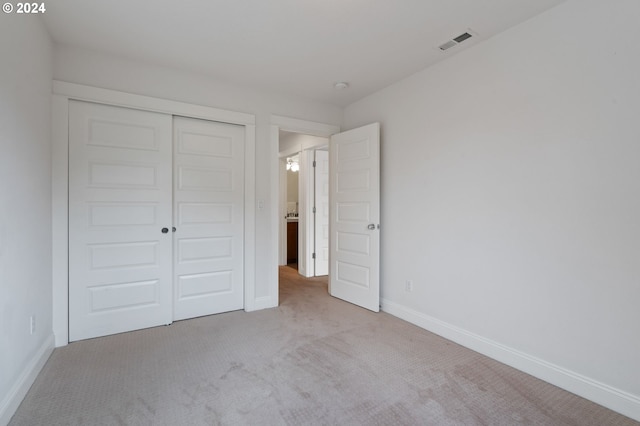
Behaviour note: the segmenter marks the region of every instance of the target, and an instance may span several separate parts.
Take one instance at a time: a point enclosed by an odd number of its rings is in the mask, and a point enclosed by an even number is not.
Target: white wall
[[[287,203],[295,203],[298,204],[299,200],[299,173],[289,170],[287,172],[287,193],[286,195],[287,199]],[[292,212],[297,212],[297,208],[290,210]],[[287,208],[289,213],[289,204]]]
[[[328,146],[328,139],[324,137],[315,136],[289,132],[281,132],[279,144],[279,149],[281,154],[285,153],[290,156],[302,151],[319,147]]]
[[[382,296],[385,309],[518,366],[640,420],[640,44],[640,3],[636,0],[573,0],[345,108],[344,129],[376,121],[382,122]],[[405,292],[404,280],[414,280],[414,292]]]
[[[7,423],[53,348],[52,321],[51,259],[51,159],[50,136],[52,59],[52,45],[39,16],[7,14],[1,13],[0,19],[0,296],[0,424]],[[36,331],[30,335],[30,318],[33,314],[36,318]]]

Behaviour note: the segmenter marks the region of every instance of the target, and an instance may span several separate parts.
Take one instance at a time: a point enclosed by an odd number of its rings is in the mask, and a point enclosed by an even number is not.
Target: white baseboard
[[[0,425],[6,426],[9,422],[30,388],[51,354],[54,348],[54,337],[52,333],[43,343],[22,372],[7,394],[0,403]]]
[[[268,296],[264,297],[256,298],[254,304],[252,311],[254,311],[277,307],[278,305],[277,301],[272,297]]]
[[[55,348],[65,346],[69,344],[69,337],[68,330],[65,330],[58,332],[54,329],[54,338]]]
[[[381,306],[383,311],[409,322],[452,341],[524,372],[636,420],[640,422],[640,397],[623,391],[530,355],[511,348],[463,329],[388,300],[382,299]]]

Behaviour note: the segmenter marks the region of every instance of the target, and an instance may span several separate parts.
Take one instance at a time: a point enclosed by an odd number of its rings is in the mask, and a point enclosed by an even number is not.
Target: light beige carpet
[[[281,267],[281,305],[277,308],[250,313],[240,311],[178,322],[172,325],[79,342],[56,349],[12,420],[12,425],[389,425],[638,425],[630,419],[455,344],[385,313],[375,314],[328,296],[326,279],[299,279],[294,270]]]

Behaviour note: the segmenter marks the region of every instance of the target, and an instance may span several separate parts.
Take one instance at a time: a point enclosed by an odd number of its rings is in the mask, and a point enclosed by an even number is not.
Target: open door
[[[330,274],[329,290],[331,295],[375,312],[379,312],[379,302],[380,210],[380,187],[379,122],[334,135],[330,140],[330,233]]]

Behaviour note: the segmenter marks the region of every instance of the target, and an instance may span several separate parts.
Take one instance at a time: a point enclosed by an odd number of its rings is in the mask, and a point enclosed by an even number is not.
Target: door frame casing
[[[314,177],[313,161],[313,148],[301,151],[299,155],[300,168],[299,172],[299,215],[298,242],[299,246],[298,255],[298,273],[305,277],[310,277],[314,276],[314,265],[312,256],[314,251],[314,242],[312,237],[315,230],[313,229],[314,219],[312,198]]]
[[[316,145],[304,148],[300,153],[299,198],[299,220],[301,225],[299,229],[299,245],[298,270],[299,274],[305,277],[310,277],[317,276],[315,265],[316,259],[313,255],[317,256],[316,239],[316,225],[315,227],[316,214],[313,210],[316,206],[315,187],[316,173],[317,169],[314,164],[316,151],[326,148],[327,151],[329,147],[328,145]]]
[[[256,301],[255,258],[255,115],[139,95],[54,80],[53,85],[52,108],[52,245],[53,252],[52,267],[53,329],[56,347],[65,346],[69,341],[68,297],[69,293],[69,258],[68,195],[69,105],[70,100],[84,101],[185,117],[242,125],[245,129],[245,182],[244,207],[244,311],[250,311],[258,309]]]
[[[322,248],[318,242],[325,239],[320,236],[324,233],[319,218],[324,214],[323,204],[318,202],[326,188],[328,191],[329,171],[327,166],[326,173],[322,179],[322,173],[320,173],[321,166],[321,160],[318,153],[325,153],[327,164],[329,159],[329,146],[324,149],[314,149],[314,161],[315,165],[313,169],[314,186],[313,205],[317,210],[313,217],[314,221],[313,240],[314,251],[316,255],[314,259],[314,276],[327,276],[329,268],[328,255],[326,261],[326,267],[321,271],[324,273],[318,273],[319,265],[322,254]],[[327,193],[325,198],[327,210],[328,208],[328,198],[329,194]],[[329,236],[327,234],[326,241],[328,245]],[[330,223],[326,223],[327,228]],[[327,187],[323,187],[326,183]],[[328,213],[327,218],[328,221]]]
[[[271,186],[270,203],[271,229],[276,230],[281,230],[281,221],[284,221],[284,216],[280,214],[280,184],[278,183],[280,178],[279,130],[308,135],[328,138],[332,135],[340,132],[340,126],[316,122],[278,115],[271,115],[270,148],[272,162],[270,179],[273,183]],[[272,306],[278,306],[278,290],[279,286],[278,273],[281,232],[276,232],[272,239],[272,246],[271,255],[267,262],[270,268],[268,289],[271,296],[272,294]],[[304,151],[302,146],[297,152]]]
[[[287,264],[287,250],[288,246],[287,239],[287,231],[286,226],[282,226],[282,218],[286,216],[287,211],[286,200],[286,196],[283,197],[282,194],[287,194],[287,179],[286,160],[287,156],[279,155],[278,170],[279,175],[278,180],[280,198],[278,202],[279,203],[278,214],[279,231],[277,237],[279,239],[278,265],[283,266]]]

